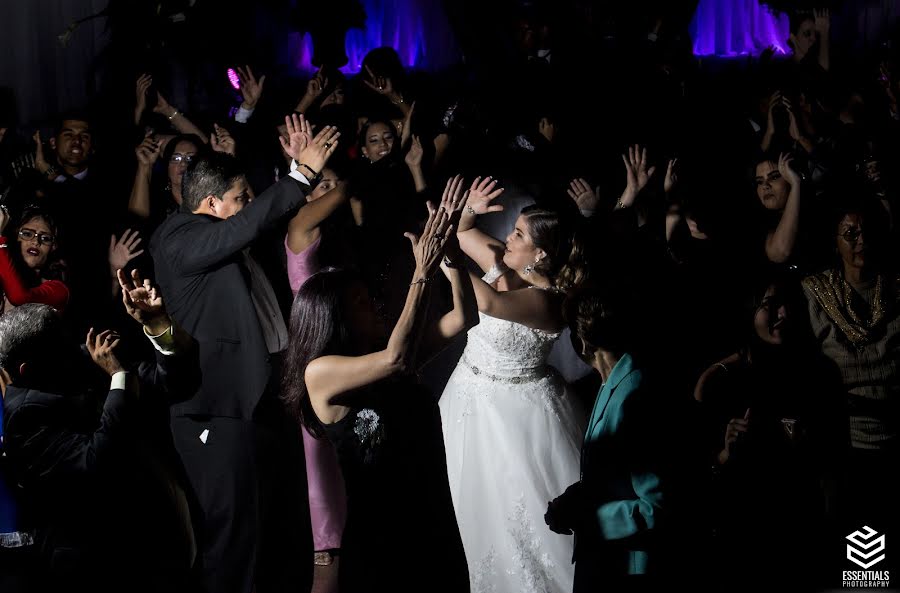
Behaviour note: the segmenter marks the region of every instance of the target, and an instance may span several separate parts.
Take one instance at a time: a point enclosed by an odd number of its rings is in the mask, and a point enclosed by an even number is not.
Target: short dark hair
[[[193,212],[197,210],[205,198],[211,195],[221,200],[225,194],[239,178],[244,177],[244,172],[235,158],[229,155],[215,152],[202,157],[191,162],[185,172],[182,179],[182,211]]]
[[[93,123],[92,119],[88,113],[84,111],[73,110],[62,113],[55,118],[53,132],[54,137],[58,136],[62,131],[64,122],[69,121],[79,121],[87,123],[90,131],[93,131]]]
[[[28,303],[17,307],[6,313],[0,315],[0,366],[8,372],[13,380],[18,377],[19,367],[22,363],[33,361],[36,357],[45,358],[52,358],[62,334],[62,323],[58,312],[47,304]]]

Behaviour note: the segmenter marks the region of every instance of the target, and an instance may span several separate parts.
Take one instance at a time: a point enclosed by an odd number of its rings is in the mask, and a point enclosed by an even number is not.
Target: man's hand
[[[109,329],[95,336],[94,328],[91,327],[87,335],[86,344],[88,350],[94,362],[105,372],[111,376],[118,372],[123,372],[124,368],[118,360],[113,352],[120,342],[120,336]]]
[[[157,287],[152,285],[149,279],[143,279],[137,269],[132,271],[130,280],[120,268],[117,272],[117,277],[122,290],[122,299],[127,313],[145,328],[146,332],[152,336],[158,336],[165,332],[172,324],[171,319],[167,313],[162,297]]]
[[[305,165],[300,173],[307,174],[306,166],[310,168],[316,173],[320,173],[328,160],[336,149],[340,135],[337,127],[325,126],[315,137],[310,140],[311,128],[309,124],[302,115],[294,114],[285,118],[287,127],[288,139],[280,138],[281,145],[285,152],[299,164]]]
[[[243,98],[243,102],[241,107],[247,110],[254,110],[263,92],[263,87],[266,76],[264,75],[257,80],[249,66],[242,68],[236,68],[235,70],[238,76],[240,83],[240,88]]]

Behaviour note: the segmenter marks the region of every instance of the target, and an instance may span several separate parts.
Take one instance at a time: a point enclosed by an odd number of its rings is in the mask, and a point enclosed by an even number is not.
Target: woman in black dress
[[[384,347],[378,322],[363,281],[351,271],[328,269],[311,276],[299,291],[293,305],[284,400],[297,419],[314,437],[331,439],[337,449],[348,497],[348,516],[340,553],[340,591],[468,591],[467,567],[450,495],[437,401],[409,375],[432,354],[443,348],[454,336],[477,323],[477,306],[467,272],[455,266],[462,263],[453,227],[464,202],[462,179],[449,182],[439,210],[431,208],[421,239],[409,234],[416,264],[403,313]],[[454,308],[431,327],[426,324],[429,293],[440,267],[451,282]]]

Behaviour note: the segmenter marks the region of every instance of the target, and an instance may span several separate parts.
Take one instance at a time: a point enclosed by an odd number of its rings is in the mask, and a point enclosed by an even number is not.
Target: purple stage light
[[[439,3],[428,0],[362,0],[367,17],[365,29],[350,29],[345,38],[345,51],[349,62],[340,70],[346,74],[356,74],[361,70],[363,59],[368,52],[379,47],[389,46],[396,50],[403,65],[408,68],[421,69],[438,69],[456,63],[459,57],[453,34],[446,16]],[[311,63],[313,52],[311,36],[294,33],[289,36],[288,44],[294,64],[298,70],[309,72],[317,70]]]
[[[227,75],[231,85],[236,90],[240,90],[240,80],[238,75],[234,69],[230,68],[227,71]]]
[[[710,56],[731,57],[753,55],[758,55],[768,47],[775,46],[776,53],[785,54],[790,52],[786,45],[789,34],[788,16],[775,16],[757,0],[701,0],[690,26],[694,54],[698,56]]]

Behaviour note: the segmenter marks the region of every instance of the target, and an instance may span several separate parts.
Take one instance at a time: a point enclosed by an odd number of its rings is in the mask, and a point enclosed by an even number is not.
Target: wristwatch
[[[336,556],[338,555],[339,549],[330,549],[328,550],[318,551],[314,552],[314,566],[329,566],[333,564]]]

